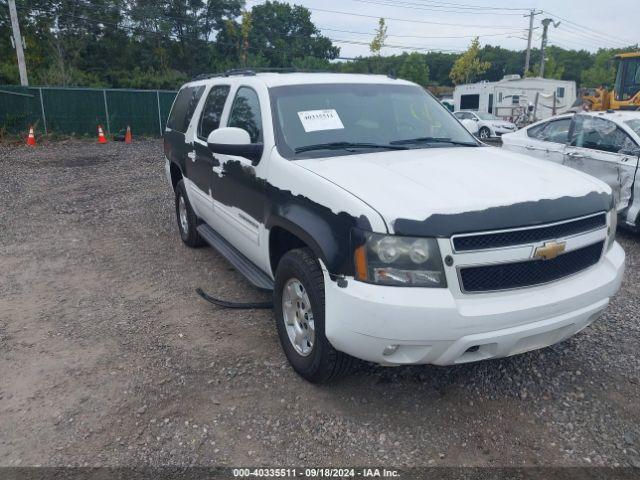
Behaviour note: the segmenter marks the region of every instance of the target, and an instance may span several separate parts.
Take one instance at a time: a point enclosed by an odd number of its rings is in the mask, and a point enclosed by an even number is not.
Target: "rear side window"
[[[249,133],[252,143],[257,143],[263,140],[261,113],[259,102],[257,94],[252,88],[246,87],[240,87],[236,95],[230,115],[228,123],[228,127],[235,127],[244,129]]]
[[[542,135],[543,131],[546,126],[546,124],[541,124],[527,129],[527,135],[532,138],[538,139],[539,140],[543,140]]]
[[[556,143],[566,143],[568,140],[568,135],[571,124],[571,118],[567,118],[565,119],[555,120],[530,128],[527,132],[528,136],[539,140]]]
[[[205,88],[203,85],[198,87],[186,87],[180,90],[176,98],[167,123],[168,128],[184,133],[188,127],[192,116]]]
[[[208,95],[202,113],[198,128],[198,136],[201,138],[206,140],[211,131],[219,128],[222,114],[230,89],[229,85],[220,85],[218,86],[213,86]]]

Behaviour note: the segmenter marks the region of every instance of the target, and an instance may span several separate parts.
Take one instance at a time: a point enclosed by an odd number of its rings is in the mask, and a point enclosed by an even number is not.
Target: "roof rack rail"
[[[192,80],[193,81],[219,77],[240,76],[254,76],[258,73],[268,72],[279,73],[292,73],[301,71],[294,67],[284,67],[280,68],[268,67],[249,67],[247,68],[239,68],[226,70],[225,72],[219,73],[206,73],[195,76]]]
[[[254,76],[259,73],[341,73],[328,70],[318,70],[302,69],[294,67],[249,67],[245,68],[230,69],[222,73],[218,73],[200,74],[193,78],[192,81],[202,80],[219,77],[242,76]],[[398,78],[395,71],[392,71],[387,74],[387,77],[394,80]],[[353,74],[372,75],[368,72],[354,72]],[[385,74],[377,74],[381,76]]]

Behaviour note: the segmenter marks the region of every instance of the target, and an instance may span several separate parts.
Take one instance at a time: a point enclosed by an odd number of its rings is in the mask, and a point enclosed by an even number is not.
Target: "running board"
[[[274,286],[273,280],[253,263],[228,242],[219,234],[209,226],[203,223],[197,226],[197,230],[201,237],[211,246],[215,249],[255,286],[260,289],[265,290],[273,290]]]

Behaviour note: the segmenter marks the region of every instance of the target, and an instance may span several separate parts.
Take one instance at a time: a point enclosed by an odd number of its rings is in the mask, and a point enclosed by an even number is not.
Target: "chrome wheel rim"
[[[291,278],[284,285],[282,297],[282,306],[283,318],[288,337],[290,342],[298,354],[306,357],[312,352],[315,341],[315,327],[313,314],[309,298],[305,288],[299,280],[295,278]]]
[[[188,228],[189,230],[186,203],[182,194],[179,198],[178,206],[179,220],[182,231],[186,234],[188,234]]]
[[[486,129],[481,129],[480,134],[480,138],[488,138],[489,136]]]

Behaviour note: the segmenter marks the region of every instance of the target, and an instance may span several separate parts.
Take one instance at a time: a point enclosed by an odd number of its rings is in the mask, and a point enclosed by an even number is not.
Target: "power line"
[[[560,37],[563,42],[576,45],[580,47],[589,49],[594,50],[605,47],[610,48],[614,48],[599,42],[599,40],[595,40],[577,36],[572,36],[572,32],[566,31],[559,28],[555,35]]]
[[[159,32],[134,26],[122,25],[116,23],[69,14],[58,14],[59,17],[65,17],[88,22],[106,27],[127,29],[135,33],[143,32],[177,40],[191,40],[219,46],[229,46],[236,47],[237,43],[213,41],[202,38],[163,32]],[[459,51],[440,48],[422,46],[404,45],[393,45],[385,45],[386,48],[411,50],[416,51],[437,51],[445,53],[459,53]],[[332,42],[346,44],[368,46],[369,42],[355,40],[326,37]],[[288,35],[284,40],[295,38],[309,38],[308,36],[300,35]],[[264,49],[257,47],[249,47],[249,49],[258,52],[264,52]]]
[[[588,40],[594,42],[599,42],[597,45],[612,48],[621,48],[621,46],[626,46],[628,45],[607,38],[603,38],[593,34],[588,34],[581,31],[569,25],[564,25],[563,33],[564,33],[582,40]]]
[[[578,28],[586,31],[586,33],[598,35],[603,37],[608,38],[616,39],[628,45],[633,45],[638,43],[634,42],[627,39],[606,33],[600,32],[594,29],[577,23],[567,19],[559,16],[549,11],[545,11],[546,13],[563,21]]]
[[[483,34],[452,36],[431,36],[407,35],[388,34],[387,37],[402,38],[436,39],[461,39],[465,38],[488,37],[507,36],[516,33],[520,33],[523,29],[519,29],[509,32],[500,33],[494,34]],[[317,29],[336,32],[371,36],[375,35],[375,32],[362,32],[336,29],[318,26]]]
[[[528,11],[531,9],[527,7],[521,7],[519,8],[515,7],[493,6],[487,6],[467,4],[463,4],[447,2],[434,1],[430,0],[419,0],[421,3],[436,6],[461,8],[475,10],[500,10],[523,11]]]
[[[396,7],[414,10],[430,11],[446,13],[481,15],[492,15],[521,16],[521,13],[503,13],[492,11],[462,10],[439,9],[438,7],[425,7],[424,4],[420,4],[412,2],[391,0],[382,1],[378,0],[351,0],[353,1],[362,3]]]
[[[479,28],[504,29],[513,30],[514,26],[494,25],[481,25],[475,24],[475,25],[451,23],[436,22],[421,20],[401,18],[385,17],[385,20],[422,24],[427,24],[458,27]],[[379,19],[381,16],[363,14],[352,12],[306,7],[309,10],[314,11],[343,15],[367,18]]]
[[[453,53],[461,53],[461,50],[457,50],[442,48],[437,48],[422,46],[394,45],[395,44],[384,44],[382,48],[402,49],[406,50],[423,51],[430,52]],[[362,41],[345,39],[339,39],[331,38],[332,42],[341,43],[354,45],[369,46],[371,42],[366,42]]]

